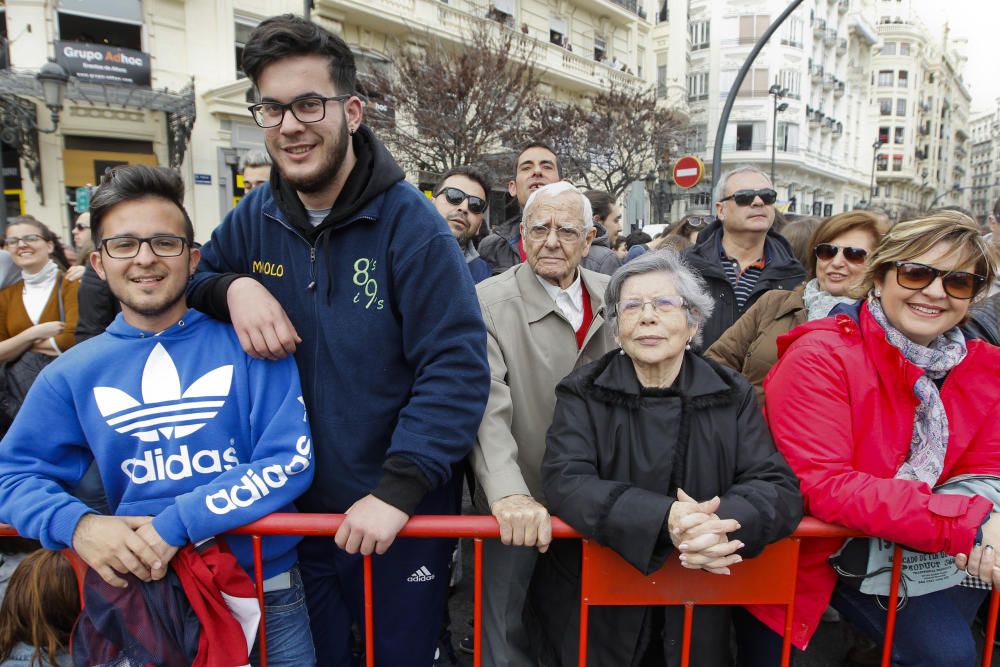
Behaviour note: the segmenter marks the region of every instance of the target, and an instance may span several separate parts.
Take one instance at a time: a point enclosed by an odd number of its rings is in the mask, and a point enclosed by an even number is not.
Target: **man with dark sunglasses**
[[[437,210],[445,219],[465,257],[467,266],[474,281],[478,283],[491,275],[490,266],[479,256],[474,241],[480,230],[488,204],[489,180],[483,173],[473,166],[462,165],[451,169],[445,173],[433,189],[433,202]]]
[[[725,173],[717,185],[714,193],[717,220],[699,235],[697,245],[685,251],[684,256],[707,282],[716,301],[716,309],[705,325],[703,346],[705,350],[716,340],[764,293],[773,289],[794,289],[805,277],[805,272],[786,240],[771,229],[775,218],[776,191],[767,175],[755,166],[743,165]]]

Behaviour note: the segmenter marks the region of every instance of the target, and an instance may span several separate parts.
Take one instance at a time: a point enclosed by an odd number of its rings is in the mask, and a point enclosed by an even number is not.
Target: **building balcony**
[[[836,51],[840,55],[846,54],[848,47],[848,40],[845,38],[840,38],[837,43]]]
[[[821,65],[812,65],[810,72],[811,76],[814,81],[819,81],[823,79],[824,73],[824,67]]]
[[[835,80],[834,85],[834,92],[835,96],[840,97],[845,93],[846,85],[844,81],[839,80]]]
[[[848,11],[849,7],[849,0],[838,0],[837,5],[837,9],[838,13],[843,15]]]
[[[826,21],[823,19],[814,19],[813,23],[814,35],[820,37],[825,33],[826,29]]]
[[[823,77],[823,88],[828,91],[834,89],[835,77],[832,75],[828,74]]]
[[[833,27],[825,31],[824,38],[824,43],[828,46],[835,46],[837,41],[837,32]]]

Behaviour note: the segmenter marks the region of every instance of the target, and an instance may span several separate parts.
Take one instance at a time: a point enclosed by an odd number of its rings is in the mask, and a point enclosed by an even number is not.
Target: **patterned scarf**
[[[853,303],[857,300],[847,297],[838,297],[820,288],[818,280],[814,278],[806,283],[803,294],[803,301],[807,311],[808,321],[811,321],[827,317],[832,309],[840,304],[848,304]]]
[[[933,488],[941,475],[947,447],[949,430],[948,419],[937,387],[934,381],[943,378],[965,358],[967,352],[965,338],[956,326],[935,338],[928,348],[913,342],[889,323],[884,313],[879,299],[869,294],[868,308],[874,318],[885,331],[888,342],[898,349],[907,360],[923,370],[924,374],[915,383],[914,390],[919,402],[916,409],[908,459],[896,473],[896,478],[923,481]]]

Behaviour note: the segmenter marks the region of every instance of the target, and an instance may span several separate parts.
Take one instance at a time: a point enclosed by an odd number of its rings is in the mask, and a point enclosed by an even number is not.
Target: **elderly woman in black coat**
[[[547,508],[583,534],[616,551],[635,568],[647,574],[659,569],[669,557],[679,558],[685,567],[723,574],[794,530],[802,515],[802,501],[795,476],[775,448],[749,384],[738,374],[691,351],[714,304],[704,285],[673,250],[659,250],[633,260],[614,273],[606,292],[606,316],[611,318],[621,348],[574,372],[558,384],[555,416],[548,434],[542,472]],[[591,666],[679,665],[683,624],[681,607],[594,607],[591,612],[588,655]],[[540,559],[533,579],[528,617],[548,667],[577,665],[581,555],[579,542],[559,540]],[[695,608],[691,665],[730,665],[730,608],[705,606]],[[759,664],[749,654],[742,664]]]

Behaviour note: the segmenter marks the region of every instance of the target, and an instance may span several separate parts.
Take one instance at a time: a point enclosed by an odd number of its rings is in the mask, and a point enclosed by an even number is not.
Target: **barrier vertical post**
[[[589,629],[589,607],[587,593],[586,578],[589,576],[586,562],[589,558],[589,552],[585,549],[581,548],[583,564],[581,571],[581,585],[579,642],[578,651],[578,663],[579,667],[586,667],[587,661],[587,649]],[[589,541],[584,539],[581,544],[585,544]]]
[[[267,667],[267,645],[265,611],[263,583],[262,544],[262,539],[260,535],[254,534],[252,537],[252,541],[254,560],[254,574],[256,587],[257,599],[260,611],[260,619],[258,627],[258,650],[261,667]]]
[[[473,602],[474,624],[474,653],[473,657],[474,667],[482,667],[482,607],[483,601],[482,597],[483,553],[483,543],[481,538],[474,538],[474,598]]]
[[[902,565],[902,549],[898,545],[894,548],[892,573],[890,583],[890,592],[888,605],[882,657],[882,667],[889,667],[891,663],[891,655],[898,604]]]
[[[1000,589],[994,589],[991,593],[987,623],[985,630],[985,637],[983,645],[983,656],[982,667],[991,667],[993,654],[994,641],[996,633],[996,627],[998,616],[998,610],[1000,610]]]
[[[366,663],[367,667],[374,667],[373,606],[372,579],[372,560],[370,555],[363,556],[364,605],[365,643]]]
[[[693,630],[693,622],[694,602],[686,602],[684,605],[684,615],[682,644],[681,667],[689,667],[690,663],[691,642],[691,638]]]

